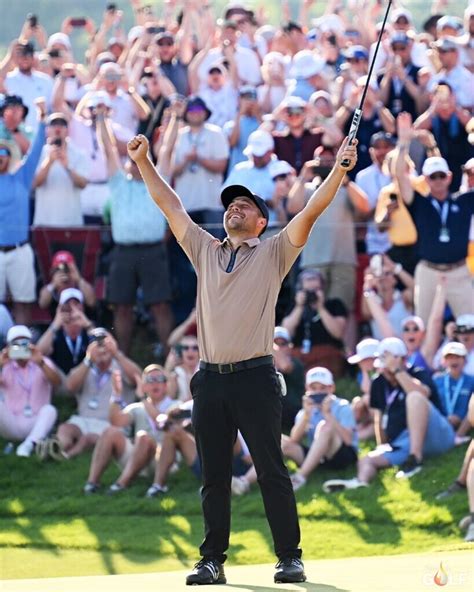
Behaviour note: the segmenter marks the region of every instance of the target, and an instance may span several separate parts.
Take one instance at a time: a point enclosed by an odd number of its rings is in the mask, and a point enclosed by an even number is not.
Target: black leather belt
[[[4,253],[12,251],[26,244],[27,244],[28,241],[25,241],[14,245],[2,246],[0,246],[0,252],[4,252]]]
[[[202,370],[207,370],[221,374],[228,374],[254,368],[264,365],[273,365],[273,355],[268,355],[246,360],[232,363],[220,364],[209,363],[201,360],[198,367]]]

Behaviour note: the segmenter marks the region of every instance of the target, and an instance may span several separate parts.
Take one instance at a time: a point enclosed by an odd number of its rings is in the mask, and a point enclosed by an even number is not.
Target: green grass
[[[81,492],[88,471],[89,455],[69,462],[40,464],[35,458],[19,459],[14,456],[1,458],[0,491],[0,578],[15,578],[127,573],[178,569],[189,566],[196,558],[203,531],[197,480],[185,469],[170,477],[170,494],[159,499],[149,500],[142,497],[149,483],[140,479],[126,492],[116,498],[100,494],[86,498]],[[404,553],[464,548],[461,536],[456,524],[467,511],[466,495],[461,494],[444,502],[436,502],[433,495],[454,479],[464,454],[464,447],[426,463],[425,469],[410,481],[396,481],[393,470],[386,470],[370,488],[328,496],[321,492],[321,483],[328,476],[323,472],[314,476],[297,495],[302,531],[302,542],[306,558],[327,558]],[[259,492],[256,487],[248,496],[233,499],[233,513],[230,561],[242,564],[273,562],[272,542]],[[119,471],[112,465],[103,477],[105,486],[113,481]]]

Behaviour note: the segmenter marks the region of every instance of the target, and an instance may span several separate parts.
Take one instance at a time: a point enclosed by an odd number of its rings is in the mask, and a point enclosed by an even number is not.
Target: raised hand
[[[413,136],[412,121],[411,113],[403,112],[398,115],[396,122],[397,124],[397,133],[400,144],[409,144]]]
[[[340,147],[336,156],[336,166],[345,172],[352,170],[355,166],[357,162],[357,148],[358,140],[354,139],[352,144],[349,144],[349,139],[347,136],[343,141],[341,147]]]
[[[142,134],[136,136],[129,141],[127,145],[127,151],[129,156],[133,161],[137,163],[147,158],[149,147],[149,143],[146,137]]]

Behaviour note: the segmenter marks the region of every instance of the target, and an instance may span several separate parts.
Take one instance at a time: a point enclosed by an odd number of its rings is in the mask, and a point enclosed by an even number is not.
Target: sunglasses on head
[[[196,345],[181,345],[180,349],[184,351],[199,351],[199,347]]]
[[[430,175],[429,176],[430,179],[433,180],[438,180],[445,179],[447,178],[447,174],[443,172],[438,172]]]
[[[304,113],[304,109],[302,108],[287,108],[287,114],[290,116],[298,115],[302,115]]]
[[[284,173],[286,174],[280,174],[274,177],[274,180],[277,181],[282,181],[287,179],[288,177],[288,173]]]
[[[421,331],[420,330],[418,327],[414,326],[406,326],[404,327],[403,328],[403,332],[409,332],[413,333]]]
[[[163,375],[158,375],[158,376],[149,374],[151,375],[146,375],[144,378],[144,383],[148,384],[159,383],[166,383],[167,381],[167,377]]]

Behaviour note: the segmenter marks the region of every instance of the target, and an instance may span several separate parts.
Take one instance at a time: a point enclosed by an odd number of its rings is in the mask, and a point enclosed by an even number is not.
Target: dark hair
[[[289,22],[282,26],[282,28],[283,32],[288,33],[295,30],[301,33],[303,33],[303,29],[302,29],[301,25],[300,25],[294,21],[289,21]]]

